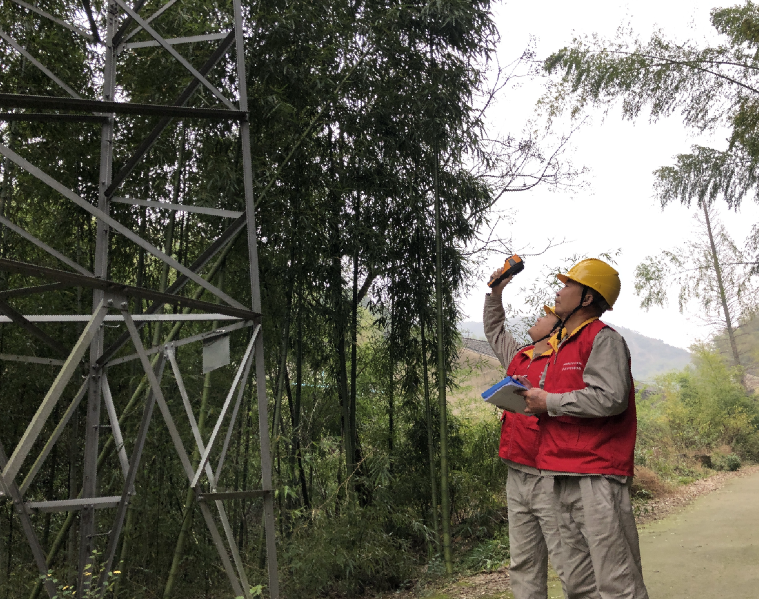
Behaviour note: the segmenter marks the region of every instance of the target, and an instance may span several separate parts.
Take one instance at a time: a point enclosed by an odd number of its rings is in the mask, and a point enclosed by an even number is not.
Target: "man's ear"
[[[583,307],[587,307],[591,305],[595,300],[595,296],[593,291],[589,290],[586,294],[582,304]]]

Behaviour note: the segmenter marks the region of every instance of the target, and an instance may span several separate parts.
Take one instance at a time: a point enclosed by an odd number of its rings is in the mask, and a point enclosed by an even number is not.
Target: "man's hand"
[[[523,396],[527,405],[525,412],[531,414],[538,414],[547,412],[546,398],[548,393],[539,388],[534,388],[526,376],[519,375],[512,378],[517,381],[525,387],[526,391],[517,391],[517,393]]]
[[[496,295],[500,295],[506,285],[510,282],[512,277],[508,277],[502,281],[497,285],[491,288],[491,293]],[[500,274],[501,270],[500,269],[493,272],[490,278],[492,280],[496,278]]]
[[[524,412],[531,414],[535,414],[535,415],[547,412],[547,392],[539,388],[532,388],[520,393],[525,399],[527,406]]]

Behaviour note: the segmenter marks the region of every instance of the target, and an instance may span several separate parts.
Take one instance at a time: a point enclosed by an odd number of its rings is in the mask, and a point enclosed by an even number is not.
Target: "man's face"
[[[528,334],[533,341],[534,342],[550,334],[553,328],[557,323],[557,318],[551,315],[545,315],[537,320],[535,324],[528,330]]]
[[[575,281],[568,280],[563,287],[557,292],[555,302],[555,310],[558,316],[563,319],[567,318],[570,313],[579,305],[582,295],[583,286]]]

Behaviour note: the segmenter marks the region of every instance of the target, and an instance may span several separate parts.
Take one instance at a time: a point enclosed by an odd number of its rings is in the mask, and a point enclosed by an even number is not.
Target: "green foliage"
[[[759,135],[759,60],[758,41],[759,5],[747,0],[743,5],[711,10],[711,23],[725,41],[711,47],[695,41],[678,41],[669,39],[659,30],[645,43],[628,30],[621,30],[615,40],[602,40],[595,36],[575,39],[571,45],[555,52],[544,63],[545,69],[556,76],[543,101],[550,114],[555,115],[567,110],[575,117],[590,107],[598,107],[607,112],[614,102],[620,102],[623,117],[631,119],[638,118],[647,107],[652,121],[677,113],[681,115],[685,125],[701,131],[721,126],[731,128],[728,150],[722,150],[695,146],[691,153],[678,155],[676,166],[657,169],[657,194],[664,205],[670,201],[710,203],[721,196],[733,209],[752,191],[754,200],[759,198]]]
[[[284,550],[285,586],[293,596],[306,597],[335,593],[357,596],[369,589],[391,589],[406,581],[430,557],[428,572],[433,575],[441,565],[435,556],[438,550],[429,518],[429,480],[424,420],[415,420],[397,448],[392,468],[381,447],[370,448],[371,435],[363,434],[366,475],[357,477],[356,486],[365,497],[371,497],[371,505],[362,506],[354,500],[344,502],[344,488],[331,483],[319,500],[318,506],[296,524],[288,538],[283,539]],[[467,422],[451,416],[449,420],[450,432],[453,528],[458,571],[497,569],[508,556],[508,544],[505,501],[506,469],[497,456],[499,428],[496,422]],[[326,460],[313,460],[315,480],[329,480],[333,475],[322,475]]]
[[[759,407],[754,399],[748,396],[741,383],[741,373],[739,369],[729,367],[719,353],[706,346],[693,346],[694,366],[659,377],[654,392],[650,389],[638,401],[638,437],[635,455],[636,464],[650,468],[666,481],[681,483],[703,476],[704,472],[695,456],[701,454],[710,455],[713,469],[732,470],[739,468],[742,459],[755,460],[759,458]]]
[[[405,580],[411,573],[414,561],[409,551],[409,540],[395,535],[392,523],[403,518],[389,513],[381,507],[361,509],[354,505],[347,507],[339,516],[319,519],[311,523],[305,523],[295,531],[288,543],[284,557],[288,566],[289,574],[286,580],[287,593],[298,597],[315,596],[331,592],[353,596],[362,594],[367,588],[382,590],[393,588]]]
[[[713,469],[720,471],[735,471],[739,469],[742,463],[741,459],[737,454],[731,453],[726,455],[718,452],[711,456]]]
[[[654,256],[648,256],[635,270],[635,292],[641,299],[641,307],[645,309],[667,305],[671,291],[675,291],[679,310],[683,312],[689,303],[697,304],[698,312],[704,316],[722,312],[722,297],[711,242],[713,238],[725,300],[733,322],[750,311],[754,303],[755,289],[746,263],[749,259],[733,240],[719,219],[716,209],[710,207],[708,226],[703,214],[695,215],[694,235],[680,247],[673,250],[665,250]],[[709,324],[722,323],[720,329],[724,328],[725,317],[724,313]]]
[[[104,578],[102,588],[99,584],[103,571],[102,564],[99,563],[100,554],[97,550],[92,553],[90,562],[84,567],[84,576],[86,580],[87,587],[84,593],[78,593],[73,584],[65,584],[59,581],[55,576],[52,570],[49,570],[46,575],[39,576],[41,582],[52,582],[58,592],[51,599],[64,599],[68,598],[73,599],[77,597],[84,599],[99,599],[103,594],[111,593],[116,585],[122,572],[117,569],[107,572]]]
[[[510,554],[509,539],[504,530],[501,534],[491,539],[482,542],[478,544],[466,554],[462,560],[463,567],[470,571],[478,572],[481,571],[493,571],[498,569],[507,564]]]

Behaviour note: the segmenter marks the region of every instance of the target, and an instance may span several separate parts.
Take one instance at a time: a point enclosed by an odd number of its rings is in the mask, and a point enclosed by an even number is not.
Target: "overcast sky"
[[[616,265],[622,280],[622,292],[613,312],[606,320],[686,349],[695,340],[708,338],[709,332],[694,314],[679,315],[675,301],[667,308],[642,311],[632,287],[634,269],[645,257],[680,245],[693,232],[693,211],[675,204],[662,210],[653,196],[653,169],[673,163],[675,154],[688,152],[693,143],[725,148],[725,131],[704,137],[684,128],[678,116],[650,124],[646,114],[636,122],[623,121],[617,107],[604,118],[599,112],[573,138],[572,161],[590,169],[585,189],[569,194],[539,189],[506,195],[495,209],[516,213],[516,225],[501,234],[514,239],[515,247],[536,251],[550,238],[567,240],[566,244],[548,251],[545,255],[526,259],[526,269],[507,290],[516,292],[518,286],[528,287],[544,267],[562,262],[562,257],[577,253],[595,255],[605,251],[622,249]],[[612,38],[620,25],[628,25],[644,40],[658,27],[674,40],[718,40],[709,23],[709,10],[716,6],[728,6],[738,3],[717,4],[711,1],[670,2],[639,0],[634,3],[607,1],[602,2],[549,0],[545,1],[496,3],[494,12],[501,37],[498,53],[502,65],[518,57],[532,36],[536,37],[538,57],[542,58],[571,42],[574,36],[596,33],[605,38]],[[518,133],[531,114],[542,85],[536,81],[506,92],[490,114],[490,118],[502,132]],[[759,222],[759,207],[748,200],[736,215],[719,206],[721,218],[736,241],[742,243],[754,223]],[[487,287],[483,279],[461,302],[468,320],[481,320],[482,304]],[[488,266],[493,270],[503,263],[496,256]]]

